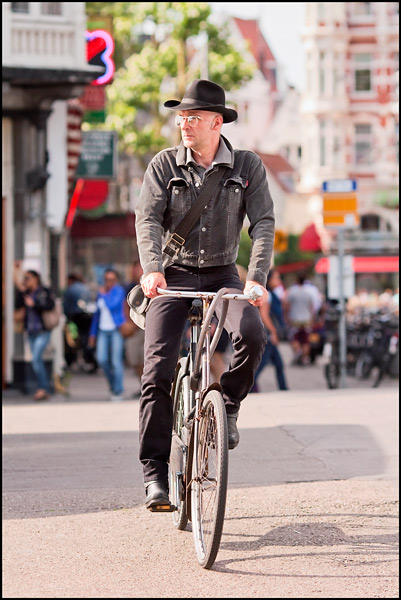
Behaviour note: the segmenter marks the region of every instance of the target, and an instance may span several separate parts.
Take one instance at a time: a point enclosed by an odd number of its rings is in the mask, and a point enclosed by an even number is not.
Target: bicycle
[[[191,520],[196,555],[199,563],[204,569],[211,569],[219,549],[223,529],[228,479],[228,448],[226,412],[220,385],[210,381],[210,362],[222,332],[230,300],[257,300],[264,294],[259,286],[254,286],[249,294],[229,293],[225,287],[215,293],[175,291],[158,288],[158,293],[164,296],[193,298],[189,313],[190,331],[190,345],[188,355],[179,359],[172,387],[173,409],[173,425],[169,469],[169,479],[171,506],[166,509],[172,511],[173,525],[183,531]],[[221,314],[212,342],[210,331],[211,321],[217,305],[221,300],[223,304]],[[166,507],[160,507],[162,512]]]

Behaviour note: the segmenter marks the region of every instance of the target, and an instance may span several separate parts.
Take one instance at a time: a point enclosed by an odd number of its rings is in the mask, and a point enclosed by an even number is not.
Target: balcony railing
[[[3,66],[10,67],[40,68],[49,69],[89,70],[86,58],[85,21],[84,3],[63,3],[63,15],[44,15],[39,12],[21,13],[11,11],[11,3],[2,3],[3,29]],[[32,5],[41,3],[28,3]]]

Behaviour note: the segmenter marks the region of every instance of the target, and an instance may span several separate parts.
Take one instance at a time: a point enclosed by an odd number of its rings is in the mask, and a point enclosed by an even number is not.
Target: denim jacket
[[[259,156],[252,151],[234,150],[226,138],[221,136],[231,155],[230,162],[214,165],[213,169],[222,168],[226,170],[212,201],[209,202],[198,222],[188,235],[175,263],[200,268],[226,265],[234,262],[237,257],[241,230],[246,216],[249,220],[249,234],[252,240],[252,247],[247,279],[256,281],[265,286],[271,260],[274,240],[274,216],[273,203],[268,187],[265,168]],[[139,253],[144,276],[152,272],[164,273],[162,250],[189,209],[201,187],[202,181],[196,170],[187,159],[187,150],[182,143],[178,146],[159,152],[148,165],[136,208],[136,231]],[[212,171],[206,170],[205,179]]]

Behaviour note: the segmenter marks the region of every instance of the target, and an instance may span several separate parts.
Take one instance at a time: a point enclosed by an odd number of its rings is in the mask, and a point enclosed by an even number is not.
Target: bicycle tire
[[[175,451],[179,453],[181,443],[186,447],[186,437],[187,431],[184,425],[184,394],[190,394],[188,378],[181,376],[182,366],[177,373],[176,385],[174,385],[173,416],[172,445],[172,453]],[[183,452],[182,459],[181,477],[178,478],[172,467],[172,461],[170,456],[169,480],[170,492],[170,499],[172,504],[178,508],[172,514],[173,525],[180,530],[185,530],[188,520],[185,498],[185,483],[183,479],[185,473],[184,454]]]
[[[355,367],[355,375],[358,380],[367,380],[371,375],[374,364],[373,358],[369,352],[363,351],[359,356],[356,362]]]
[[[198,434],[195,442],[193,476],[191,487],[191,517],[193,534],[196,553],[199,564],[206,569],[210,569],[215,561],[219,549],[223,528],[227,493],[228,473],[228,442],[226,413],[223,398],[218,390],[210,390],[203,399],[201,414],[198,424]]]
[[[327,383],[329,389],[337,389],[339,386],[339,380],[340,372],[339,365],[333,362],[331,362],[325,366],[325,376]]]

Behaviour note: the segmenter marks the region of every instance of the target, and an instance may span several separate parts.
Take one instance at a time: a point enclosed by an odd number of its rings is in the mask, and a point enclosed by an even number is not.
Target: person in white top
[[[289,326],[288,333],[294,355],[293,360],[293,364],[305,365],[310,362],[310,350],[309,335],[312,331],[312,327],[315,311],[314,307],[315,299],[313,293],[308,285],[305,284],[306,276],[303,274],[299,274],[297,283],[291,286],[286,293],[283,302],[284,314]]]

